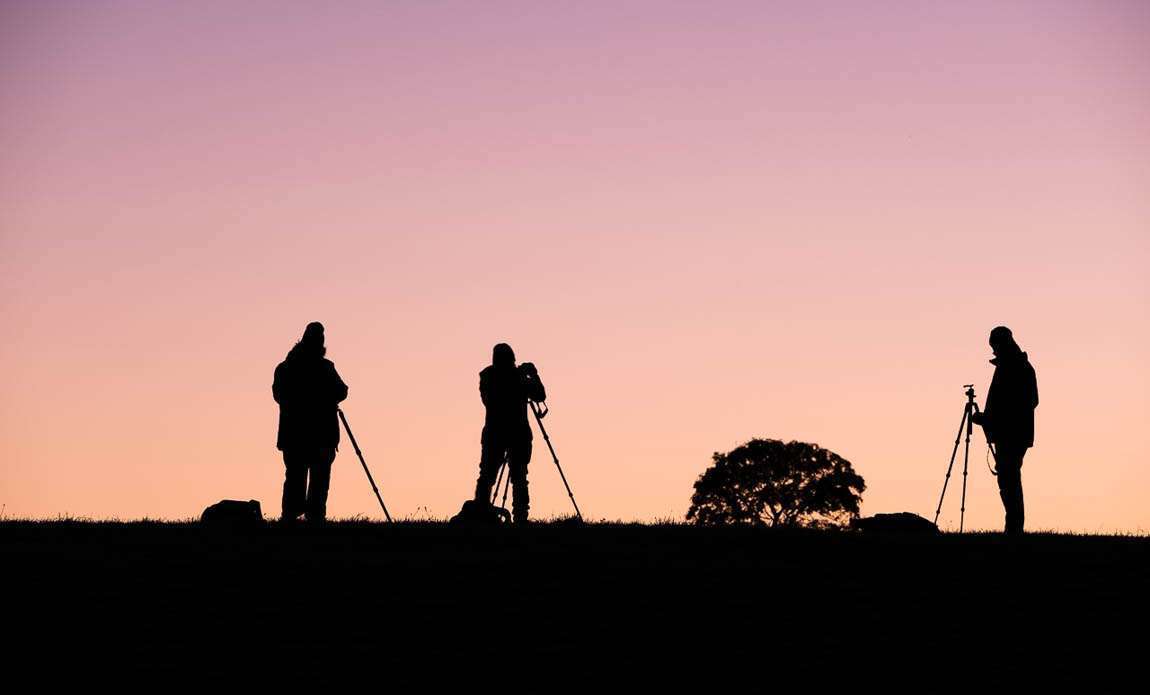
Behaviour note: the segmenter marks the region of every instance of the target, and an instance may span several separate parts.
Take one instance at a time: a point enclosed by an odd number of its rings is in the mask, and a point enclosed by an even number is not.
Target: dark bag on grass
[[[918,515],[907,512],[888,514],[877,514],[871,517],[857,519],[851,522],[851,528],[870,533],[908,534],[915,535],[931,535],[938,534],[939,530],[934,523]]]
[[[261,526],[264,521],[259,501],[253,500],[245,501],[229,500],[223,500],[206,508],[202,514],[201,521],[204,525],[235,527],[254,527]]]
[[[511,514],[504,508],[480,501],[474,500],[467,500],[463,505],[459,513],[451,518],[449,523],[456,525],[468,524],[481,525],[497,525],[511,522]]]

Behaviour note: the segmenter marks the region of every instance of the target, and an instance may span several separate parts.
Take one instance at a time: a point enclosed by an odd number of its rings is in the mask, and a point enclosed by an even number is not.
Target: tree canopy
[[[815,444],[793,441],[785,443],[779,440],[755,438],[727,453],[714,453],[712,465],[696,480],[687,519],[703,525],[744,524],[789,527],[825,527],[841,525],[858,516],[865,482],[853,469],[849,461]]]

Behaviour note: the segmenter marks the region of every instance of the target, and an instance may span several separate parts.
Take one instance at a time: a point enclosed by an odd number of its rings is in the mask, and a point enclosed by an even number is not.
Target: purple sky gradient
[[[961,383],[988,384],[986,333],[999,322],[1012,326],[1039,371],[1038,442],[1023,471],[1032,528],[1149,530],[1150,382],[1150,4],[1139,2],[527,3],[5,2],[0,7],[0,305],[7,328],[0,350],[0,500],[9,516],[188,517],[219,497],[258,498],[275,514],[282,466],[275,450],[271,371],[310,319],[328,324],[330,352],[352,389],[347,410],[394,512],[448,516],[474,481],[481,413],[475,377],[500,339],[537,364],[553,395],[553,434],[582,505],[591,517],[680,518],[709,455],[756,436],[816,441],[848,458],[868,481],[865,510],[932,513],[962,405]],[[331,507],[336,515],[372,512],[374,501],[348,449],[337,460]],[[538,453],[531,470],[539,514],[564,513],[567,499],[547,457]],[[1002,508],[980,458],[967,514],[979,528],[998,527]]]

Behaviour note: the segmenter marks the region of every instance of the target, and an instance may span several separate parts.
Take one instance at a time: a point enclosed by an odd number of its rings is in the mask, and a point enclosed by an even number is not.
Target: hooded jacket
[[[486,408],[483,438],[511,436],[529,440],[533,438],[527,415],[527,399],[540,402],[546,399],[545,389],[537,374],[529,374],[512,364],[490,365],[480,372],[480,396]]]
[[[1015,350],[998,356],[990,361],[996,368],[988,391],[984,413],[984,428],[988,440],[1000,445],[1031,447],[1034,442],[1034,411],[1039,402],[1035,371],[1029,362],[1026,352]]]
[[[336,412],[338,403],[347,398],[348,388],[338,374],[333,363],[323,356],[323,348],[310,348],[301,342],[288,353],[287,358],[276,367],[272,389],[274,399],[280,406],[277,448],[281,450],[304,448],[335,448],[339,442],[339,425]]]

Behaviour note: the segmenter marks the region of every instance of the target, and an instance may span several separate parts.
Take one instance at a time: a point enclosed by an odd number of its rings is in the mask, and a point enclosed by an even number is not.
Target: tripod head
[[[965,424],[968,437],[972,434],[974,423],[974,414],[979,412],[979,407],[975,399],[976,398],[973,384],[968,384],[963,386],[967,400],[965,408]]]
[[[981,411],[975,399],[975,394],[973,385],[964,385],[965,393],[967,400],[965,421],[968,438],[973,433],[976,417],[981,417]],[[997,462],[997,456],[994,444],[987,435],[987,445],[992,458]],[[997,471],[996,467],[990,467],[988,461],[988,467],[992,475],[997,476]],[[985,423],[980,420],[977,424],[983,426],[985,434]]]

